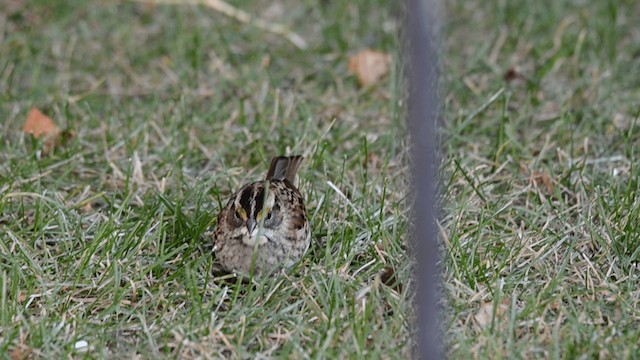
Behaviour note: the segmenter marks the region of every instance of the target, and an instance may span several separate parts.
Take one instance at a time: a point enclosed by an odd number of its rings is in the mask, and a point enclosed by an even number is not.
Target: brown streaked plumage
[[[306,217],[306,211],[302,196],[293,183],[303,156],[280,156],[272,159],[266,179],[245,185],[233,195],[218,215],[218,222],[213,235],[214,251],[223,268],[230,272],[250,273],[253,265],[254,273],[259,274],[267,273],[283,267],[290,267],[304,255],[310,244],[311,232]]]

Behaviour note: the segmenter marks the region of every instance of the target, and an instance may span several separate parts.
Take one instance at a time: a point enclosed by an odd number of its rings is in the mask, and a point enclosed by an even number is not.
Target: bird
[[[307,216],[303,197],[294,184],[297,170],[304,157],[298,155],[291,156],[277,156],[272,159],[265,179],[247,184],[234,193],[218,214],[216,227],[213,233],[213,251],[223,269],[230,273],[240,273],[246,275],[266,275],[280,269],[289,268],[302,258],[308,249],[311,241],[311,231]]]

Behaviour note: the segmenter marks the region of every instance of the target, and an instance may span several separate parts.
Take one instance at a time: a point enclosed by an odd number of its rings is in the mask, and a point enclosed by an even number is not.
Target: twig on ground
[[[306,41],[302,37],[285,26],[281,24],[268,22],[260,18],[252,16],[248,13],[233,6],[222,0],[130,0],[136,2],[159,4],[174,4],[178,5],[197,4],[201,4],[211,8],[242,23],[251,24],[259,28],[280,36],[284,37],[290,42],[300,49],[303,50],[307,49],[308,45]]]

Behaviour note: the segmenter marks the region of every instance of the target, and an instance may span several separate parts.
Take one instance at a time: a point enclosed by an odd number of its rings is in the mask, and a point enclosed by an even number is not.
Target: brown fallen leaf
[[[504,73],[503,78],[506,82],[510,82],[515,80],[521,78],[522,75],[518,72],[515,68],[511,67]]]
[[[44,114],[38,108],[32,108],[29,113],[23,127],[24,132],[28,135],[30,134],[34,136],[34,138],[41,138],[43,145],[43,155],[47,155],[49,153],[57,146],[65,145],[75,137],[75,132],[69,129],[62,131],[51,118]]]
[[[348,68],[351,73],[355,74],[359,82],[363,86],[370,86],[380,81],[389,71],[392,61],[391,55],[381,52],[368,49],[360,52],[350,58]]]
[[[555,187],[554,182],[547,170],[541,171],[531,171],[525,163],[521,162],[520,165],[520,170],[523,175],[529,177],[529,182],[537,187],[544,186],[547,193],[552,193]]]
[[[29,134],[33,134],[37,138],[41,136],[46,136],[55,135],[57,136],[60,132],[60,130],[55,124],[51,118],[45,115],[39,110],[36,108],[32,108],[29,113],[25,122],[24,127],[24,131]]]
[[[25,357],[22,351],[18,346],[11,351],[10,352],[10,359],[13,360],[21,360],[25,358]]]
[[[16,347],[11,351],[10,350],[9,356],[11,360],[23,360],[29,358],[32,352],[32,350],[28,348],[24,351],[20,346]]]
[[[508,302],[505,301],[508,299],[503,299],[503,301],[496,306],[494,314],[494,304],[491,302],[485,302],[481,304],[477,312],[474,317],[479,327],[484,329],[492,323],[494,316],[496,321],[499,321],[508,309]]]
[[[398,280],[394,270],[391,266],[387,266],[381,271],[380,276],[381,282],[387,286],[391,287],[394,290],[401,294],[403,286]]]
[[[82,208],[82,212],[86,214],[91,213],[93,210],[93,206],[91,202],[87,202]]]
[[[547,193],[552,193],[554,189],[554,185],[552,180],[547,171],[546,170],[542,172],[532,172],[531,177],[536,185],[537,186],[544,185],[545,189],[546,189]]]
[[[61,131],[51,118],[42,113],[41,111],[36,108],[32,108],[29,113],[25,122],[23,129],[26,134],[32,134],[36,138],[42,138],[44,146],[43,153],[46,154],[50,152],[55,146],[60,136]]]
[[[366,157],[362,162],[362,166],[366,169],[370,166],[374,169],[378,167],[380,161],[380,157],[373,153],[369,153]]]

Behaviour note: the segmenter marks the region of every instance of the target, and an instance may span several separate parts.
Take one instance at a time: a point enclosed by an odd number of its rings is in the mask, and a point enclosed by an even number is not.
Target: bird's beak
[[[246,222],[246,224],[248,231],[249,234],[252,234],[254,229],[255,229],[256,225],[256,221],[253,219],[252,218],[248,218]]]

